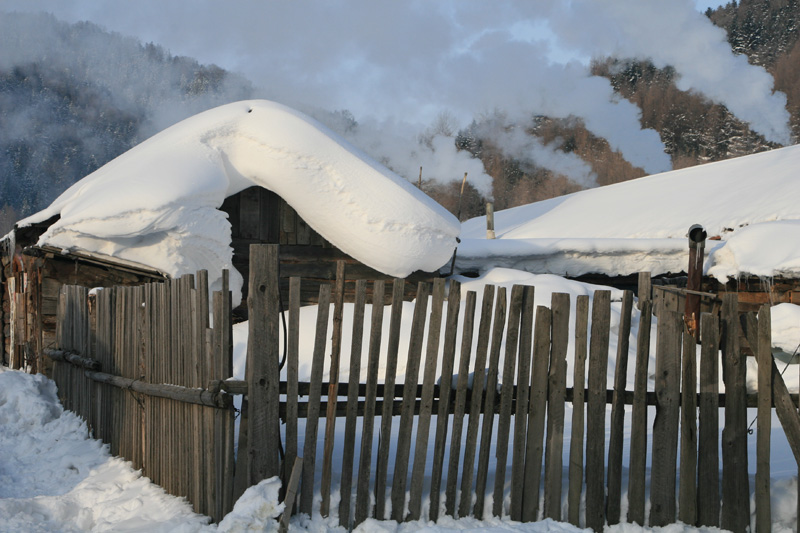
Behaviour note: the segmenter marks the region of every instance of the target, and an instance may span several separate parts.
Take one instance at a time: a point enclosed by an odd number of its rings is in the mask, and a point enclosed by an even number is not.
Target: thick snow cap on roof
[[[277,103],[259,100],[228,104],[191,117],[150,138],[73,185],[44,210],[22,221],[20,225],[43,221],[59,213],[61,218],[42,235],[39,243],[67,249],[83,249],[134,261],[163,270],[173,276],[208,268],[212,281],[225,268],[232,269],[231,229],[225,214],[217,209],[227,197],[253,185],[262,186],[282,196],[315,231],[352,257],[386,274],[403,278],[415,270],[433,271],[444,265],[453,253],[460,228],[457,218],[401,177],[388,170],[309,117]]]
[[[656,274],[685,271],[688,266],[688,229],[695,223],[703,225],[709,236],[720,238],[706,242],[707,259],[704,266],[706,273],[722,280],[742,274],[800,277],[800,209],[796,200],[800,197],[800,145],[713,163],[706,164],[579,192],[494,213],[496,240],[486,240],[486,217],[471,219],[462,225],[462,242],[458,249],[457,270],[486,269],[497,266],[523,269],[531,272],[576,275],[591,273],[624,275],[646,270]]]

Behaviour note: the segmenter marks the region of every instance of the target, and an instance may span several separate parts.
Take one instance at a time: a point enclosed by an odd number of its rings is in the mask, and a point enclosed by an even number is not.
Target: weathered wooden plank
[[[419,282],[413,318],[404,383],[403,400],[400,419],[391,496],[392,506],[392,519],[398,522],[404,521],[406,517],[406,487],[408,479],[408,469],[417,385],[418,384],[420,363],[430,289],[427,284]]]
[[[509,514],[512,520],[522,520],[523,508],[529,508],[523,502],[523,490],[525,479],[525,459],[529,397],[531,382],[532,336],[533,335],[534,299],[535,290],[533,286],[524,286],[518,353],[518,370],[516,406],[514,421],[514,430],[512,443],[512,461],[510,501]]]
[[[471,354],[471,348],[473,340],[474,320],[476,305],[476,293],[468,290],[465,307],[462,330],[462,341],[460,353],[453,420],[453,424],[451,432],[450,450],[445,497],[445,512],[450,516],[455,516],[458,470],[462,441],[463,419],[466,411],[469,365]]]
[[[634,379],[634,395],[632,411],[629,469],[628,498],[628,508],[627,521],[631,523],[644,524],[645,514],[645,492],[647,448],[647,385],[650,350],[650,335],[652,315],[652,300],[640,301],[640,311]]]
[[[523,469],[524,477],[524,499],[521,520],[528,522],[538,520],[540,507],[540,489],[544,448],[545,422],[547,403],[552,321],[552,311],[544,306],[538,306],[536,313],[536,318],[533,353],[533,364],[525,379],[530,380],[529,397],[530,414],[527,430],[526,456]]]
[[[586,460],[585,472],[586,478],[586,497],[585,516],[586,526],[597,532],[602,531],[605,520],[605,498],[604,475],[605,449],[605,397],[610,325],[610,291],[595,291],[593,303],[589,360],[587,406],[586,414],[587,418],[586,436],[587,440]]]
[[[498,430],[496,444],[496,467],[493,500],[493,515],[499,517],[503,513],[510,424],[512,408],[514,381],[524,288],[520,285],[514,285],[511,292],[508,326],[506,340],[506,351],[504,359],[500,403],[500,412],[498,422]]]
[[[293,277],[290,281],[287,333],[286,376],[287,383],[286,404],[286,436],[284,465],[295,465],[295,459],[298,455],[298,402],[299,340],[300,330],[299,325],[300,305],[301,279]]]
[[[336,268],[336,279],[334,291],[334,312],[333,321],[332,344],[329,375],[331,384],[329,384],[323,456],[323,465],[320,491],[321,495],[320,514],[324,517],[329,516],[330,502],[330,494],[334,443],[335,439],[335,432],[337,396],[335,390],[340,369],[340,362],[344,297],[345,273],[345,265],[344,261],[338,261]]]
[[[744,532],[749,525],[749,489],[747,445],[746,390],[745,380],[746,370],[745,355],[739,350],[739,320],[737,307],[738,303],[736,294],[726,294],[723,298],[721,314],[722,326],[723,378],[726,390],[725,423],[722,433],[722,467],[723,472],[722,493],[722,528],[738,533]]]
[[[366,280],[357,280],[356,285],[356,298],[353,313],[353,323],[349,373],[349,382],[350,388],[347,398],[347,415],[345,429],[345,436],[342,453],[339,514],[339,524],[348,529],[351,529],[351,498],[353,467],[356,438],[356,424],[358,401],[358,385],[360,381],[360,370],[363,339],[364,319],[366,300]]]
[[[473,381],[470,400],[469,415],[466,440],[464,448],[464,457],[462,470],[461,497],[459,507],[459,516],[464,517],[470,515],[472,504],[472,484],[475,465],[475,456],[477,448],[478,433],[486,375],[486,362],[489,345],[495,287],[491,285],[485,285],[483,293],[475,361],[473,367]],[[489,417],[494,415],[489,413]]]
[[[630,291],[624,291],[623,296],[618,329],[618,345],[615,368],[614,393],[612,404],[608,457],[606,521],[610,526],[620,523],[622,482],[623,437],[625,411],[623,398],[627,380],[629,337],[630,333],[633,296]]]
[[[476,501],[473,510],[473,515],[478,519],[482,519],[484,515],[484,506],[494,417],[494,403],[497,390],[499,362],[503,332],[505,328],[506,292],[505,287],[499,287],[497,291],[497,298],[493,323],[493,328],[485,390],[484,416],[481,431],[481,440],[476,477]]]
[[[289,480],[287,486],[286,496],[284,500],[285,508],[280,520],[279,533],[288,533],[289,527],[289,521],[293,511],[294,504],[297,494],[297,488],[301,478],[303,458],[295,456]]]
[[[770,308],[768,303],[761,308],[758,314],[757,345],[756,353],[758,368],[758,392],[757,455],[755,490],[756,516],[756,533],[767,533],[771,531],[772,522],[771,511],[770,484],[770,446],[772,403],[772,366],[773,358],[771,350],[771,313]]]
[[[648,301],[652,301],[652,287],[651,272],[638,272],[637,309],[642,311],[644,302]]]
[[[696,341],[694,336],[684,320],[682,366],[682,375],[680,421],[680,460],[678,516],[680,521],[689,524],[694,524],[697,520],[697,382]],[[700,326],[700,320],[696,311],[699,307],[699,297],[694,308],[693,328],[697,331]]]
[[[653,427],[652,461],[650,495],[651,502],[650,525],[661,526],[673,523],[676,518],[676,503],[675,499],[676,485],[679,408],[680,394],[680,354],[682,321],[681,314],[661,308],[659,316],[657,344],[656,348],[655,389],[657,399],[656,414]]]
[[[568,294],[554,293],[551,300],[552,318],[552,342],[548,386],[549,392],[548,405],[547,440],[546,449],[544,495],[543,516],[561,522],[561,508],[563,465],[563,439],[565,420],[566,380],[567,363],[566,359],[569,343],[570,298]]]
[[[430,428],[430,420],[433,408],[434,387],[438,360],[442,317],[445,289],[445,281],[442,277],[434,281],[432,304],[429,320],[426,351],[426,358],[423,373],[423,383],[417,427],[414,457],[410,487],[409,511],[408,520],[419,520],[421,512],[423,486],[428,448],[428,440]]]
[[[719,354],[719,318],[708,313],[702,313],[701,318],[702,343],[701,348],[699,408],[698,451],[698,525],[718,528],[720,515],[719,480],[719,389],[718,376]]]
[[[585,406],[584,400],[586,377],[585,364],[588,347],[588,327],[589,297],[585,295],[580,295],[576,299],[575,348],[573,376],[573,399],[572,404],[573,412],[571,428],[569,470],[568,505],[568,521],[574,525],[580,528],[580,518],[581,496],[583,484],[584,438]]]
[[[279,395],[278,391],[280,350],[279,345],[278,268],[278,245],[252,245],[250,251],[250,269],[248,305],[249,319],[248,349],[246,367],[248,386],[248,406],[250,410],[248,424],[248,485],[254,485],[264,479],[278,475],[280,471],[278,452],[280,441],[280,422],[278,413]]]
[[[299,511],[311,515],[314,489],[314,478],[316,459],[316,451],[323,369],[327,335],[327,329],[330,307],[331,289],[330,285],[321,285],[320,288],[314,347],[312,359],[311,376],[311,387],[308,400],[308,419],[306,423],[306,428],[303,451],[303,473]]]
[[[376,407],[378,371],[379,367],[383,317],[385,284],[382,280],[374,281],[372,301],[372,311],[368,355],[368,361],[365,396],[365,409],[362,426],[362,436],[360,452],[354,525],[358,525],[370,516],[370,503],[369,486],[373,443],[374,419]]]
[[[430,499],[429,520],[438,520],[440,513],[440,494],[447,434],[449,422],[449,408],[452,390],[453,371],[455,356],[458,321],[460,311],[461,293],[460,282],[451,279],[448,295],[448,307],[445,327],[443,351],[442,355],[441,382],[437,415],[437,423],[434,441],[434,453],[432,465],[430,488]]]
[[[376,466],[375,495],[375,518],[382,520],[386,519],[386,485],[391,442],[392,410],[398,355],[400,330],[402,315],[404,284],[403,279],[395,279],[393,283],[392,306],[390,320],[389,337],[387,343],[387,356],[384,380],[384,399],[381,420],[378,454]]]

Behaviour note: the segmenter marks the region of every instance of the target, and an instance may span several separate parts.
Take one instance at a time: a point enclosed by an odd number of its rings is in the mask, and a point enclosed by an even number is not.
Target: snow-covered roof
[[[687,230],[695,223],[703,225],[710,237],[720,237],[706,242],[707,259],[704,266],[706,273],[722,280],[741,274],[800,277],[800,145],[729,160],[692,167],[580,192],[495,213],[496,240],[486,240],[486,217],[473,218],[462,225],[462,242],[458,247],[457,270],[485,269],[495,266],[518,268],[534,272],[576,276],[587,273],[624,275],[647,270],[655,274],[686,271],[688,256]]]
[[[258,100],[232,103],[202,113],[174,125],[123,154],[69,188],[46,209],[20,222],[20,226],[43,221],[59,213],[61,218],[42,235],[38,243],[66,249],[82,249],[145,264],[175,276],[207,268],[212,282],[223,268],[232,269],[231,228],[226,214],[218,210],[225,198],[255,184],[279,194],[320,235],[357,260],[388,275],[404,277],[416,270],[434,271],[444,265],[452,255],[460,228],[456,218],[419,190],[311,118],[277,103]]]

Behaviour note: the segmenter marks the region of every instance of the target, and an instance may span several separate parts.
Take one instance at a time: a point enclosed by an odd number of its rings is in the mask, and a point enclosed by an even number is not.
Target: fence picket
[[[430,421],[433,409],[434,385],[438,360],[441,325],[445,288],[445,281],[442,277],[434,281],[432,305],[429,320],[425,364],[423,372],[423,385],[417,422],[417,430],[411,480],[408,520],[418,520],[421,515],[422,496],[428,447],[428,440],[430,428]]]
[[[772,523],[770,489],[770,444],[772,405],[772,371],[771,314],[769,304],[764,304],[758,312],[757,346],[755,345],[758,368],[758,392],[757,461],[755,493],[756,497],[756,533],[767,533],[771,531]]]
[[[499,287],[497,293],[487,376],[486,379],[483,422],[481,430],[481,437],[475,486],[476,499],[473,510],[473,515],[479,520],[483,519],[484,514],[485,494],[486,488],[495,409],[494,407],[497,394],[499,360],[505,324],[506,308],[506,291],[505,287]]]
[[[563,463],[563,440],[565,413],[567,356],[569,341],[570,299],[568,294],[554,293],[551,298],[552,322],[552,343],[550,361],[548,391],[547,440],[545,453],[544,516],[561,522],[561,510]]]
[[[463,419],[466,409],[466,397],[468,385],[468,376],[474,325],[474,318],[476,306],[476,293],[468,290],[465,306],[462,331],[462,341],[459,359],[459,363],[454,411],[452,416],[453,422],[451,432],[451,443],[445,495],[445,511],[447,515],[455,516],[458,472],[462,442]]]
[[[524,286],[523,299],[520,328],[517,371],[518,375],[516,391],[516,407],[514,419],[514,431],[512,445],[512,460],[510,505],[509,514],[512,520],[521,521],[524,508],[529,507],[523,504],[523,488],[525,480],[525,458],[527,430],[527,423],[529,407],[529,395],[531,379],[532,341],[533,332],[534,298],[535,289],[531,286]]]
[[[301,279],[297,277],[291,277],[289,281],[289,305],[287,330],[286,378],[287,382],[286,407],[286,426],[284,468],[284,479],[291,475],[291,471],[287,471],[287,468],[294,468],[298,454],[298,426],[297,422],[298,410],[299,337],[300,333],[299,324],[301,284]]]
[[[460,314],[461,295],[460,282],[451,279],[448,295],[448,308],[445,328],[440,381],[439,403],[438,407],[433,459],[430,486],[430,499],[429,520],[438,520],[440,513],[440,494],[450,410],[450,403],[452,392],[453,369],[454,365],[459,314]]]
[[[644,524],[645,510],[645,491],[647,447],[647,385],[650,350],[650,334],[652,315],[652,300],[647,299],[642,302],[641,298],[639,303],[641,311],[638,330],[634,380],[634,394],[631,417],[631,433],[629,466],[628,507],[627,522],[631,523]]]
[[[577,527],[580,527],[581,496],[583,485],[585,401],[585,393],[586,373],[585,364],[588,346],[588,330],[589,296],[580,294],[576,300],[575,348],[573,378],[573,412],[571,428],[570,445],[568,501],[568,521]]]
[[[586,526],[597,532],[602,531],[605,520],[605,498],[604,475],[605,449],[605,426],[608,355],[610,320],[610,291],[595,291],[592,313],[589,365],[587,405],[586,415],[587,419],[586,435],[587,443],[585,472],[586,478],[586,499],[585,514]]]
[[[704,312],[701,316],[702,343],[701,348],[699,406],[698,493],[698,525],[718,528],[720,512],[719,485],[719,395],[718,373],[719,357],[719,317]]]
[[[680,427],[680,460],[678,517],[680,521],[689,524],[694,524],[697,520],[697,381],[696,340],[685,323],[684,325],[683,336],[681,392]]]

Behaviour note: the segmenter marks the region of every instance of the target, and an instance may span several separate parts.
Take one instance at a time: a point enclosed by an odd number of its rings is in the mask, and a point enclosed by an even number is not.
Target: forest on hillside
[[[234,100],[260,96],[249,81],[213,65],[203,65],[190,58],[174,56],[160,47],[106,31],[91,23],[66,24],[48,15],[14,14],[0,18],[0,191],[0,234],[8,230],[16,220],[42,209],[71,184],[168,125],[203,110]],[[589,164],[599,186],[641,177],[644,171],[631,165],[603,139],[588,131],[579,118],[557,119],[536,114],[525,123],[509,119],[501,110],[475,117],[469,126],[458,128],[441,119],[431,130],[452,137],[456,147],[480,159],[492,180],[491,199],[498,210],[573,192],[583,187],[564,176],[538,165],[534,157],[508,156],[498,139],[498,132],[516,131],[579,157]],[[676,169],[777,148],[721,106],[696,93],[679,90],[676,84],[677,73],[671,68],[658,68],[646,61],[623,58],[606,58],[593,61],[590,73],[607,78],[617,93],[641,108],[641,126],[657,130]],[[750,63],[764,67],[774,78],[776,90],[786,93],[794,138],[800,136],[800,44],[798,40],[799,0],[740,0],[705,13],[713,23],[725,29],[733,52],[746,55]],[[461,184],[423,180],[422,189],[463,219],[482,213],[487,199],[468,183],[463,199],[459,199]],[[345,110],[330,111],[318,118],[337,131],[358,128],[358,119]],[[419,135],[419,143],[430,142],[431,131]]]

